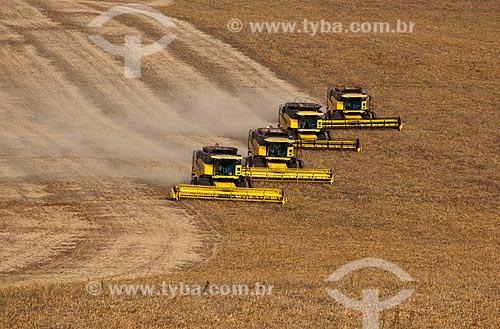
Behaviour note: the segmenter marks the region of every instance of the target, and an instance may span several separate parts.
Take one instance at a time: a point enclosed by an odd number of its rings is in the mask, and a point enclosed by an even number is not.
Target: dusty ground
[[[142,80],[124,80],[122,63],[87,42],[87,22],[114,3],[79,1],[16,1],[1,10],[2,45],[1,82],[1,228],[1,326],[220,326],[360,327],[360,314],[335,303],[325,292],[327,276],[342,265],[365,256],[391,260],[413,276],[415,293],[409,301],[382,314],[383,328],[497,328],[500,324],[500,299],[499,154],[500,137],[497,110],[499,72],[498,3],[494,1],[429,2],[375,1],[306,2],[289,0],[273,4],[262,1],[195,1],[157,8],[212,35],[214,39],[177,20],[177,40],[164,51],[145,60]],[[191,150],[206,142],[224,141],[241,145],[247,129],[275,119],[277,104],[298,93],[292,86],[321,100],[329,84],[362,82],[374,97],[378,114],[403,116],[406,131],[343,132],[338,135],[362,138],[363,154],[304,152],[307,164],[335,169],[335,187],[285,185],[289,201],[286,206],[200,202],[173,203],[162,200],[170,183],[187,179]],[[416,21],[416,32],[411,35],[262,35],[227,32],[227,20],[237,17],[243,21],[321,19],[353,21]],[[85,281],[103,279],[104,287],[110,282],[153,283],[268,283],[277,286],[272,297],[188,297],[180,298],[112,297],[106,290],[98,297],[85,293]],[[365,270],[341,282],[342,291],[357,299],[361,288],[378,287],[387,298],[406,286],[395,279]],[[108,27],[107,36],[119,43],[124,30],[141,30],[151,41],[164,33],[160,25],[135,17],[124,17]]]
[[[294,94],[293,88],[250,59],[185,23],[179,21],[175,32],[180,40],[171,47],[144,62],[144,80],[128,80],[123,77],[123,63],[105,53],[88,40],[86,25],[110,4],[17,1],[2,10],[2,61],[0,65],[2,102],[0,186],[1,220],[0,276],[4,285],[12,282],[78,280],[90,277],[131,276],[163,273],[198,259],[196,249],[201,247],[206,232],[199,231],[197,221],[185,212],[164,201],[169,185],[189,178],[191,150],[205,143],[224,142],[226,137],[241,137],[248,128],[266,123],[273,117],[265,113],[262,106],[267,101],[275,103]],[[129,27],[122,22],[109,23],[103,33],[110,39],[121,30],[130,33],[145,31],[152,37],[161,32],[162,25],[154,26],[146,16],[137,16]],[[196,68],[205,67],[218,73],[214,76]],[[244,131],[234,125],[236,119],[243,120]]]

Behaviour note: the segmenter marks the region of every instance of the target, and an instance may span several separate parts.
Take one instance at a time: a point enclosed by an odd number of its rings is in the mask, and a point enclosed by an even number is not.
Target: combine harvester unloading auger
[[[328,90],[327,97],[327,110],[325,118],[322,122],[322,126],[326,129],[364,128],[395,128],[402,132],[403,126],[400,117],[394,118],[377,118],[371,104],[371,96],[367,95],[361,87],[337,86]]]
[[[321,111],[322,105],[312,102],[297,102],[293,101],[280,105],[279,112],[279,126],[289,131],[294,139],[294,145],[299,148],[331,149],[361,151],[361,147],[359,139],[347,140],[339,140],[333,139],[325,128],[323,122],[324,113]]]
[[[229,147],[221,147],[217,145],[215,146],[207,146],[200,150],[194,151],[192,163],[192,177],[191,184],[182,184],[172,187],[170,194],[171,198],[176,200],[185,199],[197,199],[220,200],[266,202],[279,203],[285,204],[286,200],[282,189],[270,188],[252,188],[250,179],[247,172],[243,170],[242,162],[243,158],[238,152],[237,148]]]
[[[268,127],[250,130],[248,138],[248,151],[247,166],[243,168],[244,175],[252,180],[286,181],[305,182],[313,182],[333,184],[333,175],[331,169],[304,169],[303,161],[296,156],[294,147],[295,141],[286,129]]]

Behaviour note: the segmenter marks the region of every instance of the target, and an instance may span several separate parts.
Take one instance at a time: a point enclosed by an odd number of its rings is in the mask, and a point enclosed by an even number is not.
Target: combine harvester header
[[[326,118],[322,122],[322,126],[326,129],[361,128],[395,128],[402,132],[403,126],[400,117],[394,118],[377,118],[371,104],[371,96],[367,95],[361,87],[337,86],[328,90],[327,97],[327,106]]]
[[[215,200],[238,201],[250,201],[274,203],[280,203],[285,204],[286,200],[282,189],[266,188],[247,188],[223,187],[219,185],[213,186],[208,186],[184,184],[180,184],[171,189],[171,198],[177,201],[181,199],[198,199]]]

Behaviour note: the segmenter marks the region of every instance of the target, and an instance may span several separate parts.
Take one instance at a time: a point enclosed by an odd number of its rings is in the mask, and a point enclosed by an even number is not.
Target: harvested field
[[[500,133],[497,109],[500,45],[498,41],[500,3],[493,1],[372,1],[280,1],[180,1],[165,7],[160,1],[145,3],[175,19],[177,39],[166,49],[144,59],[142,79],[124,79],[122,60],[108,54],[88,41],[89,21],[121,1],[15,0],[0,10],[0,98],[0,327],[324,327],[361,328],[361,314],[336,303],[324,290],[336,286],[351,298],[360,299],[362,289],[379,288],[382,298],[389,298],[405,287],[416,290],[410,300],[380,314],[382,328],[495,328],[500,326],[500,200]],[[341,131],[336,136],[362,139],[363,152],[303,151],[306,166],[334,169],[335,186],[262,183],[258,186],[284,186],[289,201],[285,206],[207,201],[165,201],[170,185],[188,180],[192,150],[206,144],[237,145],[244,153],[248,129],[275,122],[279,104],[298,95],[309,95],[324,102],[327,88],[337,83],[362,84],[373,97],[378,116],[403,116],[405,131]],[[416,22],[414,34],[318,34],[251,33],[247,27],[250,21],[300,21],[304,20]],[[195,284],[269,284],[275,286],[270,296],[194,296],[170,298],[163,296],[111,296],[108,284],[160,284],[164,282]],[[386,273],[367,268],[333,284],[324,280],[340,266],[364,257],[382,258],[400,266],[416,280],[407,284]],[[107,24],[102,34],[118,44],[127,32],[140,32],[148,43],[164,35],[164,28],[147,17],[125,15]],[[245,23],[241,33],[229,33],[226,22],[236,17]],[[101,282],[103,291],[95,297],[85,290],[89,281]]]

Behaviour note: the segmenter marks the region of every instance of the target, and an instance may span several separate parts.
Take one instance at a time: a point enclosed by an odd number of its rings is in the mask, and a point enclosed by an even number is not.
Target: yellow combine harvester
[[[178,185],[172,188],[170,194],[172,199],[178,200],[183,199],[199,199],[222,200],[247,201],[285,203],[286,199],[282,189],[268,188],[251,188],[248,174],[242,165],[243,157],[238,154],[238,149],[231,147],[221,147],[217,145],[215,146],[207,146],[200,150],[194,151],[192,162],[192,177],[191,184],[184,184]]]
[[[247,167],[243,167],[243,175],[253,180],[273,180],[286,181],[309,182],[320,182],[332,184],[334,180],[331,169],[303,169],[303,161],[295,155],[294,145],[295,141],[286,129],[268,127],[250,130],[248,140],[248,150]]]
[[[329,149],[352,150],[360,152],[361,148],[359,139],[351,140],[335,140],[331,138],[323,123],[323,118],[324,114],[321,110],[321,105],[316,103],[308,102],[290,102],[281,105],[279,111],[279,125],[290,132],[295,140],[294,145],[299,148],[312,148]]]
[[[327,109],[326,118],[323,122],[323,128],[395,128],[401,131],[403,127],[400,117],[394,118],[376,118],[374,111],[371,108],[371,97],[365,93],[361,87],[336,86],[328,91],[327,98]]]

